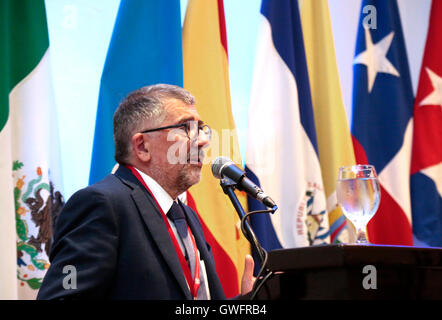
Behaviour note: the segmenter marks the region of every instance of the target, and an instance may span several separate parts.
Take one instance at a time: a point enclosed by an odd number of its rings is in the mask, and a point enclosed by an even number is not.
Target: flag
[[[61,168],[60,164],[56,112],[51,82],[49,41],[44,0],[5,0],[0,2],[0,60],[1,64],[0,83],[0,170],[2,184],[0,207],[0,237],[2,245],[2,262],[0,266],[0,299],[35,299],[49,264],[48,258],[52,237],[52,227],[64,203],[61,191]]]
[[[274,199],[279,208],[273,215],[253,215],[251,224],[262,246],[267,250],[314,245],[329,242],[328,218],[326,212],[326,202],[320,168],[309,82],[299,10],[297,1],[283,0],[263,0],[261,8],[261,21],[251,93],[246,158],[247,173],[251,179],[260,184],[263,190]],[[259,209],[258,202],[249,198],[249,211]]]
[[[414,105],[414,125],[411,170],[411,195],[413,230],[415,238],[415,244],[430,246],[442,246],[442,201],[441,197],[442,191],[442,41],[440,33],[442,29],[442,1],[433,0],[430,15],[429,26],[417,93]]]
[[[410,77],[407,57],[398,8],[396,0],[387,1],[366,0],[362,2],[357,38],[353,70],[353,109],[352,132],[357,164],[369,163],[375,166],[380,184],[381,198],[379,209],[367,226],[369,242],[383,244],[412,245],[410,192],[409,180],[412,134],[413,92]],[[370,19],[370,11],[363,8],[375,9],[376,18]]]
[[[352,243],[355,238],[354,230],[348,222],[337,203],[336,190],[339,168],[343,166],[354,165],[355,160],[350,130],[342,97],[335,53],[328,3],[327,1],[304,0],[301,5],[301,17],[309,76],[318,146],[320,163],[327,203],[327,211],[329,215],[330,235],[331,242]]]
[[[227,298],[239,294],[240,279],[243,271],[245,255],[250,252],[250,248],[239,228],[239,218],[229,199],[222,191],[219,180],[215,179],[211,173],[210,164],[211,160],[221,155],[231,158],[237,164],[242,165],[237,136],[231,107],[228,62],[227,39],[223,4],[223,0],[209,1],[189,0],[183,30],[183,52],[184,88],[191,92],[195,97],[197,110],[201,117],[213,130],[212,142],[203,165],[201,181],[189,190],[201,219],[206,238],[211,246],[214,256],[218,273]],[[246,199],[244,194],[237,194],[238,199],[246,206]]]
[[[140,1],[136,0],[122,0],[118,12],[102,75],[98,103],[89,183],[92,184],[100,180],[111,172],[116,163],[114,159],[113,124],[113,115],[120,102],[132,91],[144,86],[159,83],[164,83],[182,86],[182,46],[180,0],[157,1],[153,0]]]

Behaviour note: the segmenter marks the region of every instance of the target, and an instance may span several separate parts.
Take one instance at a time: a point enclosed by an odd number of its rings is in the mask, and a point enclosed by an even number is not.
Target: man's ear
[[[145,162],[149,161],[151,157],[149,143],[146,138],[144,140],[144,135],[141,133],[136,133],[136,134],[132,136],[132,141],[131,139],[133,153],[136,158],[143,162]]]

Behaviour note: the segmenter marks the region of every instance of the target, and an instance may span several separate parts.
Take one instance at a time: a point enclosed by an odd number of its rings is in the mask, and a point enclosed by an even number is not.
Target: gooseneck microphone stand
[[[260,270],[257,276],[251,293],[250,300],[254,300],[258,293],[265,283],[274,273],[267,268],[267,260],[268,256],[267,252],[259,243],[256,236],[251,227],[247,219],[250,215],[260,213],[274,213],[277,209],[276,204],[272,209],[266,210],[259,210],[250,212],[246,214],[234,191],[237,184],[231,179],[225,177],[220,180],[220,184],[225,194],[228,195],[241,220],[241,229],[245,237],[251,244],[252,248],[257,254],[260,260],[261,266]]]
[[[262,247],[259,243],[256,236],[247,220],[243,220],[246,219],[246,214],[234,191],[236,184],[233,180],[224,177],[224,178],[220,180],[220,184],[225,194],[227,194],[231,201],[240,218],[244,223],[244,228],[242,228],[245,237],[251,244],[254,251],[256,252],[260,259],[261,265],[265,266],[264,265],[266,261],[267,252]]]

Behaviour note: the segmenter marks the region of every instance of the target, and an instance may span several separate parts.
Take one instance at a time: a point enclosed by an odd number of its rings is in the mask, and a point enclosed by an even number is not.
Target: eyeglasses
[[[183,128],[189,139],[193,141],[197,139],[199,135],[199,134],[203,133],[207,138],[209,141],[211,138],[212,131],[211,129],[207,124],[197,125],[198,121],[187,121],[187,122],[156,128],[152,129],[148,129],[140,132],[141,133],[146,133],[163,130],[177,128]],[[198,128],[198,130],[195,129]]]

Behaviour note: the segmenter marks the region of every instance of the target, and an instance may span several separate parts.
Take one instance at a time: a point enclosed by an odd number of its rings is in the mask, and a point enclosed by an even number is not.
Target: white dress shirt
[[[141,171],[135,168],[141,176],[145,183],[148,187],[157,201],[162,210],[166,216],[174,234],[184,256],[185,254],[185,248],[182,242],[182,240],[178,233],[174,223],[167,215],[168,212],[172,206],[173,202],[178,200],[172,198],[163,188],[161,185],[148,175]],[[210,292],[208,286],[207,276],[204,261],[199,258],[200,264],[200,276],[205,278],[205,288],[207,295],[208,299],[210,299]],[[183,199],[183,195],[185,198],[185,194],[179,196],[180,200]],[[200,255],[199,250],[197,250],[198,258]]]

